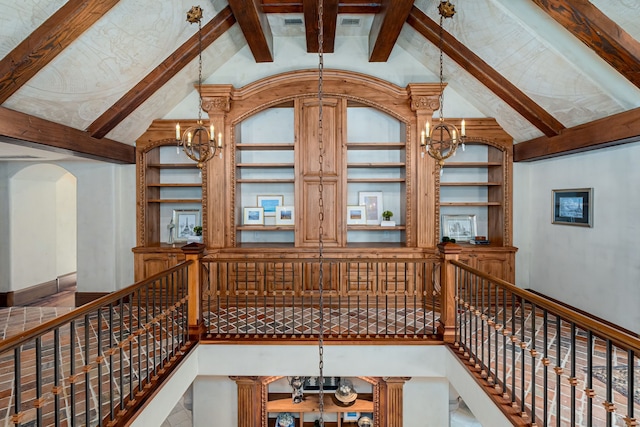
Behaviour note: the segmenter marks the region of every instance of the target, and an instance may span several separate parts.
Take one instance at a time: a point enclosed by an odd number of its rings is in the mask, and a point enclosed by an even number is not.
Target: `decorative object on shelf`
[[[360,417],[360,413],[358,412],[344,412],[342,418],[343,422],[345,422],[358,421]]]
[[[485,236],[476,236],[468,242],[471,244],[480,245],[488,245],[490,244],[490,240]]]
[[[202,226],[194,226],[193,229],[194,234],[193,236],[189,236],[187,240],[190,242],[197,242],[201,243],[202,241]]]
[[[261,207],[246,207],[243,211],[244,215],[243,216],[243,225],[264,225],[264,209]]]
[[[294,206],[276,206],[275,217],[275,221],[276,225],[294,225]]]
[[[476,234],[476,215],[442,215],[442,235],[460,242],[469,242]]]
[[[347,225],[359,225],[366,224],[366,215],[365,206],[347,206]]]
[[[580,189],[574,189],[552,190],[553,198],[552,224],[558,224],[571,225],[587,227],[592,227],[593,213],[593,204],[592,202],[593,188],[582,188]]]
[[[373,420],[369,417],[364,415],[358,419],[358,427],[372,427],[373,425]]]
[[[303,389],[312,391],[315,390],[319,390],[320,386],[320,381],[319,377],[304,377]],[[340,381],[340,377],[324,377],[323,386],[323,390],[336,390]]]
[[[303,387],[304,383],[304,377],[298,376],[294,376],[289,378],[289,383],[292,388],[292,400],[294,404],[301,403],[304,399]]]
[[[257,206],[264,208],[264,216],[270,216],[275,217],[276,213],[276,207],[285,204],[283,203],[284,197],[281,195],[257,195]]]
[[[383,220],[380,224],[381,226],[386,227],[393,227],[396,225],[395,221],[392,221],[391,218],[393,215],[392,211],[386,210],[382,213],[382,216]]]
[[[456,239],[453,239],[447,236],[443,236],[441,240],[442,243],[448,243],[446,242],[452,243],[456,243]]]
[[[280,413],[276,419],[276,424],[275,422],[276,427],[295,427],[295,419],[291,413],[285,412],[284,413]]]
[[[343,378],[340,382],[334,394],[335,397],[339,405],[344,406],[349,406],[353,404],[356,400],[358,395],[351,381]]]
[[[190,237],[195,237],[194,227],[199,226],[200,224],[200,210],[196,209],[175,209],[173,212],[173,216],[172,220],[176,229],[176,234],[173,240],[179,242],[188,241]]]
[[[440,17],[439,26],[439,46],[440,58],[439,56],[440,72],[439,76],[440,80],[439,111],[438,121],[432,127],[428,119],[425,125],[425,129],[421,134],[421,148],[423,158],[425,152],[431,157],[435,159],[442,168],[446,159],[454,155],[459,145],[461,145],[464,151],[465,131],[465,121],[462,120],[460,132],[456,126],[449,122],[445,122],[443,113],[444,99],[443,64],[443,22],[445,18],[452,18],[455,14],[455,6],[448,1],[441,1],[438,7]]]
[[[218,153],[222,156],[222,132],[218,133],[217,141],[215,138],[215,133],[213,123],[208,128],[203,125],[202,116],[202,96],[201,92],[202,78],[202,9],[198,6],[193,6],[187,13],[187,21],[192,24],[198,22],[198,48],[199,52],[198,75],[198,88],[197,88],[199,100],[198,115],[197,125],[187,128],[181,135],[180,124],[176,124],[176,139],[178,142],[178,150],[181,145],[184,152],[190,159],[197,162],[197,168],[202,168],[206,162]]]
[[[359,204],[365,207],[366,219],[366,225],[379,225],[382,219],[383,205],[383,201],[382,192],[359,192]]]
[[[175,226],[173,218],[172,217],[167,227],[168,229],[168,243],[171,244],[174,242],[174,237],[173,233],[174,233]]]

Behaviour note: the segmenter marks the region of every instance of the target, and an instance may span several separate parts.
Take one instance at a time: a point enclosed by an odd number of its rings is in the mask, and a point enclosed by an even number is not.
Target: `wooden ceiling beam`
[[[597,149],[632,142],[640,141],[640,108],[620,113],[584,124],[566,129],[559,135],[552,137],[542,137],[519,143],[514,145],[514,161],[518,162],[538,160]]]
[[[256,62],[273,62],[273,38],[266,14],[262,10],[260,0],[229,0],[228,2],[249,46]]]
[[[368,2],[360,0],[341,0],[338,5],[338,13],[353,14],[374,14],[380,12],[380,1],[372,2]],[[303,0],[262,0],[262,9],[264,13],[303,13]]]
[[[60,53],[113,7],[120,0],[69,0],[49,18],[0,61],[0,104],[2,104]]]
[[[640,88],[640,43],[631,36],[590,2],[585,0],[531,0],[551,17],[575,36],[638,88]]]
[[[381,11],[375,15],[369,35],[369,62],[387,62],[392,50],[396,43],[403,26],[413,7],[413,0],[383,0],[382,3]]]
[[[7,138],[18,144],[59,152],[75,156],[88,158],[120,164],[135,164],[135,147],[107,139],[97,139],[90,136],[86,132],[3,107],[0,107],[0,136]]]
[[[544,134],[549,137],[558,135],[565,127],[549,113],[537,104],[519,89],[446,31],[443,31],[442,49],[445,54],[457,63],[516,111]],[[439,24],[430,18],[419,9],[413,5],[407,21],[415,30],[437,46],[440,40],[439,31]]]
[[[91,124],[87,129],[93,138],[102,138],[113,129],[194,59],[199,55],[198,36],[197,32],[146,76]],[[216,40],[237,21],[228,5],[222,10],[210,21],[202,27],[202,45],[203,51]]]
[[[318,22],[318,0],[303,0],[303,8],[306,37],[307,53],[318,53],[319,47],[318,35],[319,31]],[[333,53],[335,45],[336,28],[338,11],[338,0],[323,0],[323,53]]]

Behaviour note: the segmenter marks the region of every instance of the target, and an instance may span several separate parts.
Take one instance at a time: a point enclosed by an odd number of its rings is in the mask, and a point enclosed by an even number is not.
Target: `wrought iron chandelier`
[[[215,138],[214,124],[210,124],[208,128],[203,125],[202,116],[202,96],[201,92],[202,78],[202,10],[200,6],[193,6],[187,13],[187,21],[192,24],[198,22],[198,49],[199,53],[198,60],[198,86],[197,88],[199,101],[198,114],[198,120],[196,125],[189,127],[181,134],[180,124],[176,124],[176,138],[178,145],[178,150],[181,145],[184,152],[189,158],[197,163],[197,167],[201,169],[207,161],[219,153],[222,158],[222,133],[218,132],[218,139]]]
[[[438,120],[432,127],[428,119],[425,125],[425,129],[421,133],[421,148],[423,158],[425,152],[431,157],[435,159],[442,168],[446,159],[454,155],[459,145],[461,145],[464,151],[465,131],[465,121],[462,119],[460,131],[454,124],[445,121],[443,113],[444,101],[443,62],[443,22],[445,18],[451,18],[456,14],[455,6],[448,1],[441,1],[438,7],[438,11],[440,16],[439,27],[439,50],[440,54],[439,61],[440,66],[439,73],[440,85],[441,89],[439,97],[439,115]]]

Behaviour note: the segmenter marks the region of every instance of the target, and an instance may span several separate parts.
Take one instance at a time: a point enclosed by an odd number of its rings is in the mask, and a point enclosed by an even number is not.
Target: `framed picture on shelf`
[[[556,224],[571,225],[587,227],[592,227],[593,211],[593,205],[592,200],[593,192],[592,188],[552,190],[553,198],[552,224]]]
[[[257,206],[264,208],[264,216],[276,216],[276,207],[283,205],[283,195],[257,195]]]
[[[264,209],[261,207],[244,207],[243,224],[245,225],[264,225]]]
[[[294,206],[276,206],[275,219],[275,225],[294,225]]]
[[[469,241],[476,236],[476,215],[468,215],[463,214],[459,215],[442,215],[442,236],[461,242]]]
[[[382,220],[383,204],[383,192],[359,192],[359,205],[365,206],[366,220],[366,225],[379,225]]]
[[[173,209],[173,223],[175,226],[175,230],[174,241],[179,242],[186,241],[191,237],[197,236],[193,228],[201,225],[200,220],[200,209]]]
[[[347,224],[350,225],[366,224],[366,215],[365,206],[347,206]]]

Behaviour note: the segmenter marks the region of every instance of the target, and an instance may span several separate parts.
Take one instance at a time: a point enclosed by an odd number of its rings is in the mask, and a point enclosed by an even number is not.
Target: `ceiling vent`
[[[342,26],[360,26],[361,24],[361,20],[358,18],[342,18],[341,23]]]
[[[298,26],[303,24],[303,20],[300,18],[285,18],[284,21],[284,25],[287,26]]]

